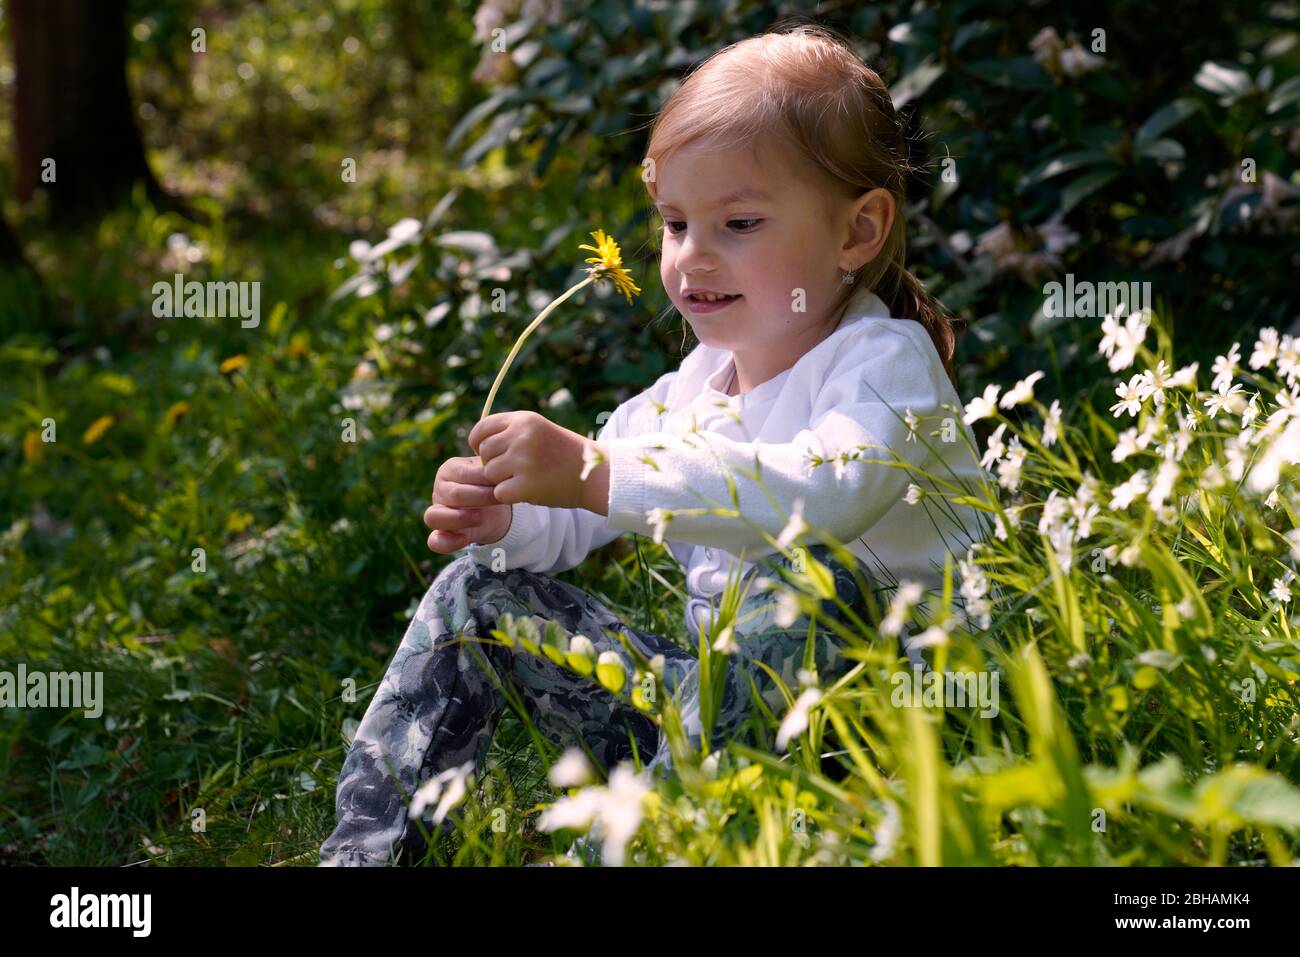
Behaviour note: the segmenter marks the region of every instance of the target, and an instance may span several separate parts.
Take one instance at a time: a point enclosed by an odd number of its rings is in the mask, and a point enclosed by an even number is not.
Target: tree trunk
[[[16,72],[15,123],[18,154],[18,196],[26,203],[38,187],[49,192],[51,220],[70,224],[92,218],[122,199],[135,183],[143,183],[153,198],[164,199],[163,191],[150,171],[134,116],[126,75],[127,41],[126,0],[9,0]]]
[[[27,266],[20,244],[8,224],[7,220],[0,213],[0,269],[22,268]]]

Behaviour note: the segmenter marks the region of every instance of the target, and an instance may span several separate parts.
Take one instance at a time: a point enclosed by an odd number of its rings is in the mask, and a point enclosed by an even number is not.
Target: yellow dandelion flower
[[[248,366],[248,359],[246,355],[242,354],[237,354],[226,359],[220,364],[220,373],[229,373]]]
[[[616,241],[601,230],[597,230],[590,233],[598,245],[581,244],[578,248],[596,252],[596,256],[587,258],[583,261],[594,264],[589,271],[596,279],[607,278],[613,281],[617,290],[623,293],[630,304],[632,294],[639,294],[641,290],[636,285],[622,263],[621,251]]]
[[[226,529],[237,534],[242,532],[251,525],[254,519],[253,515],[247,512],[239,511],[234,511],[227,518],[226,525]]]
[[[613,238],[605,234],[603,230],[596,230],[590,234],[598,245],[581,244],[579,248],[595,252],[597,256],[589,257],[584,261],[592,264],[587,276],[554,300],[535,318],[518,338],[505,360],[490,390],[480,418],[486,418],[490,413],[495,397],[507,371],[525,340],[545,319],[553,310],[585,286],[595,281],[609,279],[613,281],[617,290],[625,295],[630,303],[632,294],[642,291],[635,284],[622,264],[620,248]]]
[[[23,441],[23,453],[26,460],[33,463],[39,463],[43,457],[44,446],[39,430],[30,430],[25,433]]]
[[[114,422],[114,418],[108,414],[97,419],[87,428],[83,434],[83,442],[88,445],[97,442],[108,430]]]
[[[310,342],[309,336],[306,333],[300,332],[292,336],[286,348],[286,355],[292,359],[299,359],[307,354]]]
[[[186,400],[181,400],[171,405],[167,410],[164,417],[165,424],[168,428],[172,428],[180,417],[188,413],[192,407]]]

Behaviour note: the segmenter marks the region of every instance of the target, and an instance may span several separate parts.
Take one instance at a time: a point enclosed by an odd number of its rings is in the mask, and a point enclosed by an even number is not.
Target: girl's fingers
[[[430,550],[441,553],[445,553],[458,550],[468,544],[469,536],[462,532],[449,532],[435,529],[428,537],[427,544]]]
[[[493,494],[493,486],[489,484],[469,484],[453,481],[444,481],[438,488],[434,498],[435,503],[454,508],[484,507],[499,504]]]
[[[424,513],[424,522],[427,527],[435,531],[460,531],[478,526],[482,521],[482,514],[480,510],[476,509],[451,508],[440,504],[435,504],[426,509]]]
[[[457,458],[457,466],[453,469],[449,469],[447,478],[456,483],[476,485],[488,485],[493,484],[484,476],[484,466],[478,457]]]

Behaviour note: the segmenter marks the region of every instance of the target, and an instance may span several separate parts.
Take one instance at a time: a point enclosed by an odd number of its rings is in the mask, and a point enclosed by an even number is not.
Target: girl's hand
[[[432,530],[427,543],[432,551],[444,554],[458,550],[471,543],[491,544],[503,538],[511,524],[511,505],[498,502],[493,496],[493,483],[485,478],[483,466],[477,457],[451,457],[438,468],[432,493],[432,505],[424,512],[424,523]]]
[[[554,507],[589,508],[602,514],[607,510],[602,503],[595,501],[600,489],[598,482],[581,480],[584,463],[584,449],[589,445],[600,448],[594,441],[555,424],[533,411],[495,413],[479,421],[469,432],[468,442],[483,462],[483,474],[489,484],[495,484],[495,501],[507,503],[522,502]]]

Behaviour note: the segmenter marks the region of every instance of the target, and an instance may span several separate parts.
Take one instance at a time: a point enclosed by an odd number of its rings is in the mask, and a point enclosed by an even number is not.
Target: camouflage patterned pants
[[[388,865],[401,849],[422,857],[427,845],[418,825],[406,817],[410,795],[431,776],[471,761],[480,773],[494,728],[507,703],[501,689],[502,675],[511,677],[540,732],[561,747],[584,745],[608,769],[633,758],[633,742],[640,761],[662,775],[672,764],[667,744],[653,720],[602,689],[594,680],[523,649],[492,642],[489,635],[501,615],[531,616],[541,629],[552,619],[569,633],[586,635],[599,652],[615,651],[631,677],[635,665],[621,644],[605,631],[622,632],[646,658],[664,655],[663,687],[675,695],[688,737],[697,748],[701,742],[696,655],[664,637],[630,628],[588,592],[550,576],[519,569],[495,572],[464,554],[444,567],[424,596],[360,724],[341,771],[336,794],[337,827],[321,846],[321,865]],[[720,711],[709,737],[713,748],[730,737],[753,741],[742,732],[751,713],[750,678],[775,714],[787,709],[779,689],[754,661],[767,663],[796,695],[809,628],[806,616],[784,630],[774,624],[775,597],[752,586],[737,614],[735,633],[740,652],[730,657]],[[833,560],[825,546],[811,545],[807,550],[833,572],[837,596],[865,622],[876,624],[851,572]],[[841,641],[830,628],[817,628],[816,669],[824,685],[849,666],[839,655]],[[753,572],[780,578],[773,565],[791,563],[777,553],[760,560]],[[888,597],[861,563],[858,568],[882,612]],[[823,601],[818,620],[850,621],[832,600]],[[434,833],[426,815],[424,832]]]

